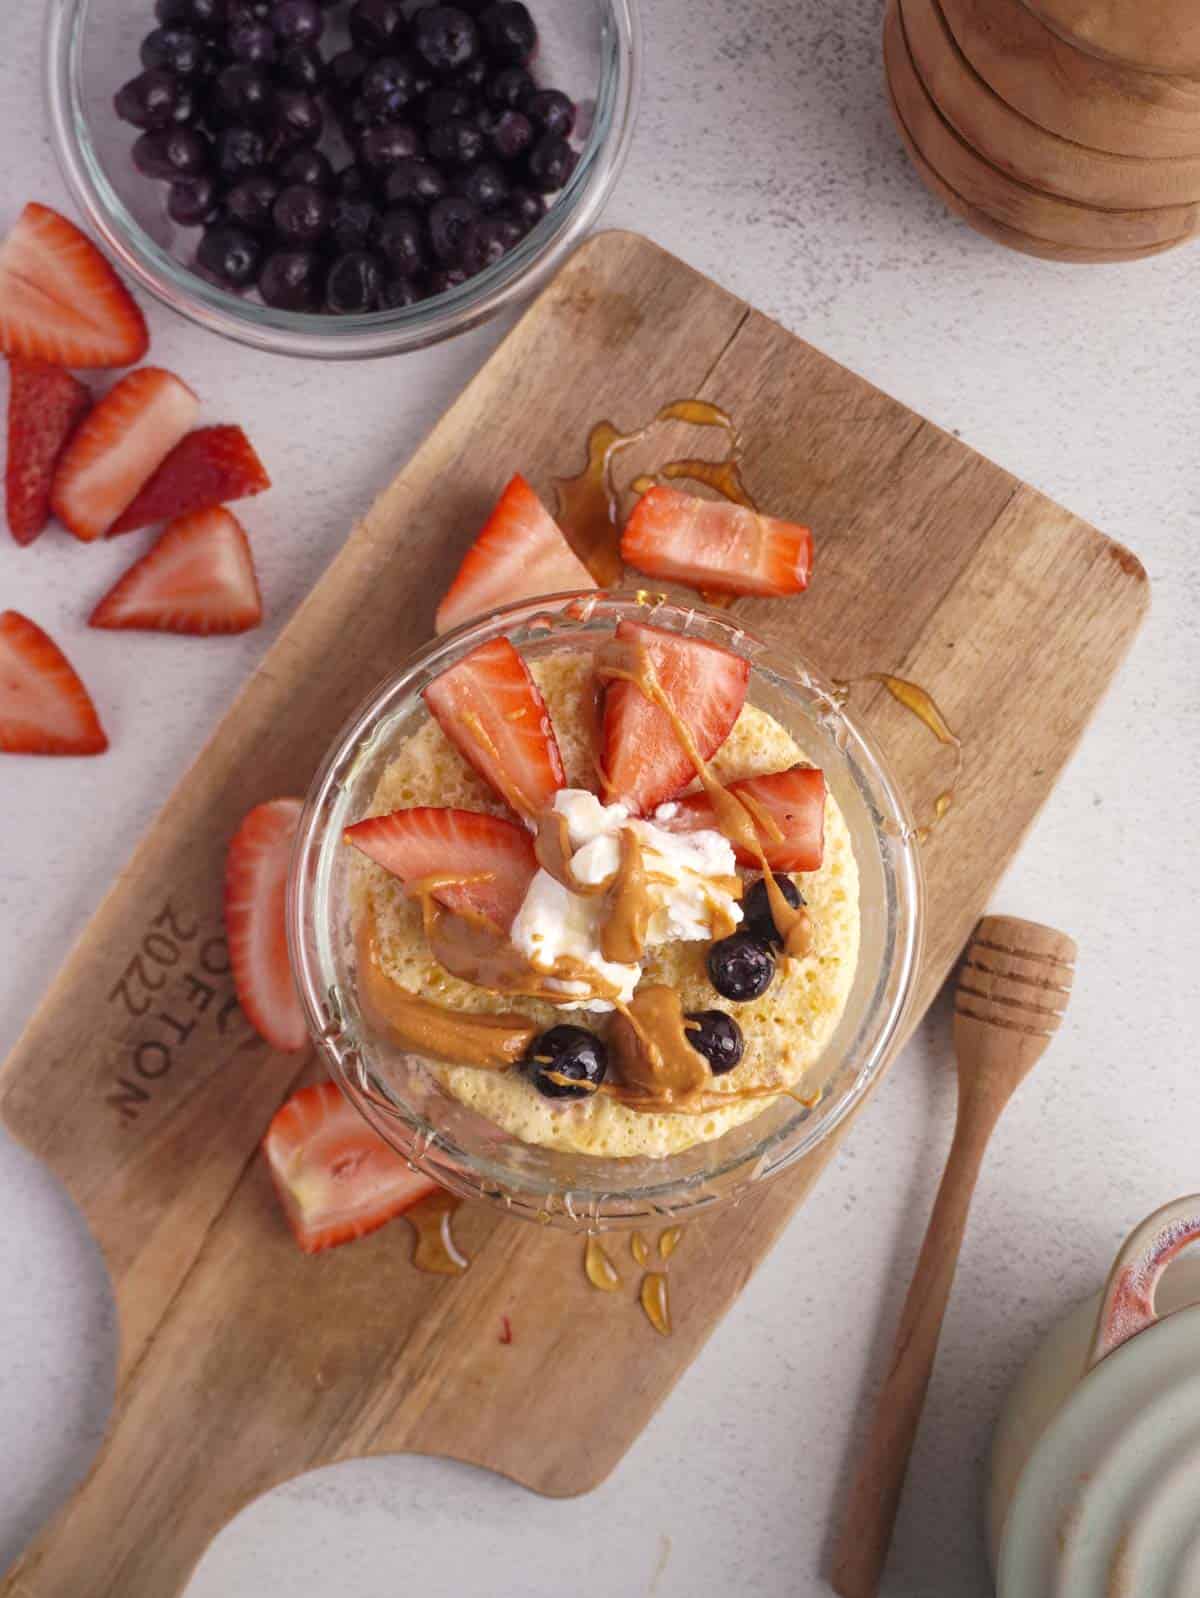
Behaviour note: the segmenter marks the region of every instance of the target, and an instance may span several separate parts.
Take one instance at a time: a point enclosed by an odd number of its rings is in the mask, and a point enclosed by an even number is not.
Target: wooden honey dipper
[[[959,971],[955,997],[954,1036],[959,1092],[955,1134],[896,1336],[894,1356],[879,1398],[835,1553],[832,1582],[840,1598],[874,1598],[888,1551],[901,1492],[926,1393],[971,1202],[988,1141],[1010,1096],[1046,1050],[1067,1007],[1073,981],[1076,944],[1067,934],[1033,922],[1003,916],[980,920]]]

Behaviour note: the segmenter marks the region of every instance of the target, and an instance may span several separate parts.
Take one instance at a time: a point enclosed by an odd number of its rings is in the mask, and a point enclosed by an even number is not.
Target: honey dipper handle
[[[877,1401],[873,1422],[853,1486],[834,1560],[832,1583],[840,1598],[875,1598],[891,1538],[893,1525],[933,1365],[973,1193],[986,1147],[1006,1097],[985,1092],[961,1094],[954,1138],[900,1322],[892,1363]]]

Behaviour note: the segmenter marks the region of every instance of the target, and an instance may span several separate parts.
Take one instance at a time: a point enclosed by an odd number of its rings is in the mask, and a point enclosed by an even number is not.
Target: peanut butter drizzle
[[[610,1030],[609,1041],[616,1055],[622,1079],[623,1101],[635,1107],[652,1102],[658,1109],[669,1110],[680,1100],[688,1100],[705,1091],[712,1077],[708,1062],[692,1045],[687,1036],[679,993],[661,983],[640,987],[627,1006],[622,1004]]]
[[[536,807],[518,783],[513,781],[499,750],[479,716],[474,711],[460,710],[458,714],[459,725],[488,757],[489,783],[500,788],[502,796],[512,809],[522,816],[530,817],[535,813]],[[522,710],[516,713],[518,717],[524,714]]]
[[[556,810],[550,809],[541,812],[537,818],[535,841],[535,855],[540,866],[551,876],[571,892],[586,896],[600,896],[606,893],[612,885],[616,875],[595,884],[581,882],[574,873],[568,823],[566,817]]]
[[[635,964],[642,960],[649,925],[655,906],[649,890],[653,884],[669,885],[671,879],[647,867],[640,839],[631,828],[622,831],[620,863],[612,887],[612,897],[608,915],[601,930],[601,951],[605,959],[616,963]]]
[[[613,1000],[618,992],[589,965],[566,956],[559,956],[552,966],[542,971],[518,952],[506,935],[486,923],[466,920],[428,899],[423,902],[425,933],[433,957],[453,976],[498,995],[533,998],[560,1005],[586,998]],[[580,990],[564,992],[550,985],[553,980],[582,984]]]
[[[453,1237],[451,1225],[453,1215],[460,1208],[462,1200],[444,1189],[431,1194],[406,1211],[403,1216],[413,1227],[416,1235],[411,1263],[418,1269],[432,1274],[457,1275],[466,1270],[470,1262],[459,1250]]]
[[[402,987],[385,971],[379,955],[377,927],[371,915],[360,928],[358,944],[359,991],[370,1016],[402,1047],[453,1063],[471,1065],[481,1069],[505,1070],[520,1060],[540,1028],[529,1018],[515,1013],[472,1013],[453,1010],[424,999]]]

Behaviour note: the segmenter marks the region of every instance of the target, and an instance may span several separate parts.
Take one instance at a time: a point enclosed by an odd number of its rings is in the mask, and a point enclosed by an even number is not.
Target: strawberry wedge
[[[785,596],[805,590],[812,569],[813,543],[810,528],[759,514],[740,505],[701,499],[667,487],[654,486],[642,496],[630,516],[621,539],[622,560],[648,575],[706,591],[740,595]]]
[[[262,1145],[281,1205],[300,1248],[312,1254],[371,1233],[439,1188],[431,1179],[415,1171],[378,1135],[332,1081],[323,1081],[299,1090],[274,1116]]]
[[[627,804],[634,813],[643,814],[678,794],[696,777],[695,769],[665,709],[648,699],[634,682],[616,678],[606,684],[601,725],[601,764],[606,796]],[[733,727],[745,701],[750,669],[748,661],[718,646],[630,621],[621,621],[616,630],[617,642],[644,649],[669,704],[692,736],[702,757],[707,760],[717,751]]]
[[[95,755],[107,749],[108,742],[88,692],[60,649],[41,628],[17,611],[0,612],[0,752],[48,755]]]
[[[301,1051],[308,1042],[307,1027],[291,973],[286,934],[286,887],[293,841],[302,810],[300,799],[284,798],[261,804],[247,814],[229,845],[224,888],[224,917],[236,991],[241,1008],[257,1032],[274,1048],[287,1052]]]
[[[65,218],[41,204],[29,203],[0,247],[0,350],[6,354],[76,368],[117,367],[133,364],[144,357],[149,341],[145,318],[113,270],[89,239]]]
[[[271,486],[270,477],[242,428],[235,426],[213,426],[192,431],[173,450],[110,529],[111,536],[261,493]]]
[[[817,768],[797,765],[780,772],[737,780],[727,785],[730,792],[745,797],[768,862],[772,869],[785,872],[806,872],[818,870],[823,858],[826,787],[823,773]],[[670,816],[656,816],[656,822],[671,832],[689,832],[718,826],[707,794],[701,793],[687,796],[677,801]],[[736,850],[739,865],[758,866],[759,858],[740,848]]]
[[[9,528],[17,544],[29,544],[39,535],[49,521],[51,492],[56,465],[64,446],[91,404],[88,390],[66,370],[48,363],[9,357],[10,385],[6,479],[6,511]]]
[[[153,547],[123,575],[93,610],[88,625],[103,629],[132,629],[203,635],[240,633],[256,626],[262,619],[262,605],[250,549],[244,530],[230,512],[220,507],[184,516],[170,523]]]
[[[428,685],[421,696],[443,732],[464,758],[510,807],[523,816],[532,817],[551,803],[554,793],[565,784],[564,768],[548,710],[523,658],[507,639],[500,638],[479,646]]]
[[[547,594],[596,588],[595,581],[527,481],[519,473],[512,478],[461,565],[436,614],[435,629],[439,635],[495,607]]]
[[[537,868],[532,837],[522,825],[485,814],[453,808],[416,807],[361,821],[346,830],[345,840],[400,880],[409,892],[433,878],[432,896],[451,911],[482,918],[504,933],[509,930]]]
[[[160,369],[148,367],[126,375],[109,391],[75,432],[59,462],[51,495],[52,510],[80,541],[92,541],[107,532],[159,466],[192,427],[200,405],[195,394],[175,376]]]

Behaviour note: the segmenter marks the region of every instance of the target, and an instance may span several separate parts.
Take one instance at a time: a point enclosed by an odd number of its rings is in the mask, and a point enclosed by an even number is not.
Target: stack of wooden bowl
[[[1130,260],[1165,250],[1190,238],[1200,227],[1200,0],[888,0],[883,36],[887,81],[899,132],[922,179],[949,207],[982,233],[1011,247],[1051,259],[1090,262]]]

